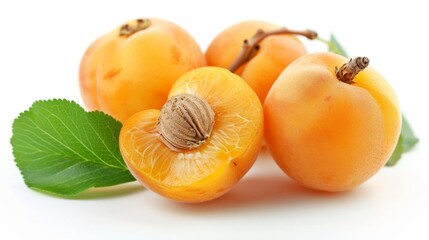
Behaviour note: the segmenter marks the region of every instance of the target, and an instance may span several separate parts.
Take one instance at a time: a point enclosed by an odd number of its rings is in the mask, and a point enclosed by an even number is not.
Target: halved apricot
[[[190,71],[179,78],[170,91],[169,99],[161,110],[145,110],[134,115],[124,123],[120,136],[120,148],[125,161],[134,176],[150,189],[164,196],[177,201],[186,202],[199,202],[211,200],[224,194],[243,177],[253,164],[258,154],[263,136],[263,116],[261,104],[253,90],[237,75],[225,69],[216,67],[203,67]]]

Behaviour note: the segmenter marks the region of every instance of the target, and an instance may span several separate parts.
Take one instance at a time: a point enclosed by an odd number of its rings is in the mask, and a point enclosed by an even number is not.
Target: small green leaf
[[[418,139],[411,128],[411,126],[403,114],[402,119],[402,126],[401,135],[403,139],[402,147],[404,152],[408,152],[409,151],[417,144],[419,140]]]
[[[344,49],[338,41],[334,34],[331,34],[330,39],[331,40],[327,40],[323,38],[318,37],[317,40],[320,40],[318,41],[322,42],[327,45],[329,53],[330,52],[332,52],[341,55],[345,57],[348,57],[348,55]]]
[[[338,41],[334,34],[331,34],[330,39],[328,46],[329,47],[329,51],[341,55],[345,57],[348,57],[348,55],[344,49]]]
[[[99,111],[87,112],[75,102],[71,101],[54,99],[55,100],[36,101],[29,110],[22,112],[13,124],[13,134],[11,140],[15,161],[23,176],[25,182],[28,187],[50,193],[68,196],[74,195],[92,187],[99,187],[110,186],[128,182],[135,180],[129,171],[120,154],[118,140],[122,124],[109,116]]]
[[[410,151],[418,142],[418,138],[415,135],[408,122],[406,118],[402,114],[402,125],[401,134],[398,141],[397,145],[392,155],[386,165],[387,166],[394,166],[400,159],[403,153]]]
[[[394,166],[400,159],[402,155],[403,151],[403,138],[401,134],[398,140],[398,142],[392,155],[386,164],[386,166]]]

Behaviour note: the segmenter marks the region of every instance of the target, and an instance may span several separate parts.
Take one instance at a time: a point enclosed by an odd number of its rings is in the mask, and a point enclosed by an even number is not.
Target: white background
[[[428,46],[427,25],[429,18],[422,1],[295,1],[193,1],[98,1],[35,1],[5,0],[0,3],[0,215],[0,239],[212,239],[297,239],[405,239],[411,236],[415,239],[429,239],[428,226],[429,206],[428,121]],[[174,203],[146,190],[135,183],[103,189],[91,190],[71,199],[58,198],[27,189],[15,165],[9,141],[13,119],[38,99],[66,98],[82,103],[78,86],[78,66],[83,53],[93,40],[127,20],[139,17],[158,17],[174,22],[191,32],[204,51],[213,37],[227,26],[242,20],[261,19],[296,29],[315,29],[321,37],[328,38],[333,31],[351,55],[365,55],[371,59],[371,65],[385,76],[397,92],[402,108],[419,137],[420,142],[413,152],[406,154],[397,166],[383,169],[367,182],[355,190],[344,193],[332,194],[310,191],[298,187],[279,170],[267,153],[263,153],[254,167],[231,192],[219,199],[205,204],[191,205]],[[303,40],[310,51],[323,51],[326,47],[320,43]]]

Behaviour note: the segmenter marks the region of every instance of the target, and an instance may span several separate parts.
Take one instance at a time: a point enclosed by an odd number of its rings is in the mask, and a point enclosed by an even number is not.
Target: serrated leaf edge
[[[30,188],[37,191],[46,193],[62,197],[69,197],[74,196],[84,191],[93,187],[96,187],[94,183],[84,189],[67,194],[53,191],[49,191],[49,190],[34,186],[31,184],[23,173],[22,167],[20,165],[16,160],[15,154],[16,156],[15,147],[13,144],[13,140],[15,135],[13,134],[16,128],[16,122],[25,115],[30,113],[33,108],[38,104],[42,103],[55,102],[59,101],[60,102],[65,102],[73,104],[87,113],[96,113],[101,114],[104,116],[111,117],[117,123],[121,123],[121,122],[109,115],[102,111],[97,110],[93,111],[87,111],[75,101],[62,98],[52,98],[54,99],[38,100],[34,101],[28,109],[21,112],[19,114],[12,122],[12,135],[9,141],[12,147],[12,153],[14,157],[15,166],[18,168],[21,175],[26,185]],[[121,168],[116,166],[111,166],[110,164],[106,164],[106,166],[113,167],[117,169],[129,172],[129,170],[126,164],[121,164],[125,168]],[[93,164],[95,162],[89,161]],[[99,162],[94,164],[100,164]],[[82,158],[83,160],[88,161],[86,160]],[[130,180],[129,182],[134,180]]]

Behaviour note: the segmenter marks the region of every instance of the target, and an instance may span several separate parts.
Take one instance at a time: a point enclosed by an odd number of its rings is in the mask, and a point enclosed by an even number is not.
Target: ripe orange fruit
[[[86,107],[90,110],[101,110],[111,115],[122,122],[135,113],[145,109],[160,108],[166,100],[170,88],[178,77],[190,70],[205,65],[204,56],[196,42],[187,32],[180,27],[170,22],[160,19],[151,18],[149,19],[139,19],[128,22],[97,39],[87,50],[82,59],[80,67],[80,89]]]
[[[211,200],[224,194],[236,183],[240,180],[253,164],[258,154],[263,136],[263,113],[262,106],[253,90],[237,75],[225,69],[216,67],[203,67],[190,71],[179,78],[170,91],[169,99],[161,110],[144,110],[134,115],[125,122],[120,134],[120,149],[123,157],[133,175],[147,187],[161,195],[174,200],[184,202],[199,202]]]
[[[387,161],[391,155],[397,143],[401,127],[401,115],[398,100],[393,90],[386,80],[373,68],[365,68],[368,63],[366,58],[356,58],[348,64],[349,60],[336,54],[329,53],[308,54],[288,66],[273,85],[266,99],[264,106],[265,128],[265,139],[273,157],[281,168],[292,178],[304,186],[309,188],[328,191],[341,191],[354,188],[374,175]]]
[[[235,72],[241,76],[252,88],[256,92],[262,104],[271,86],[278,76],[291,62],[307,53],[306,49],[299,39],[295,35],[289,34],[282,34],[269,36],[263,39],[258,45],[258,49],[249,61],[238,68]],[[251,39],[259,30],[266,32],[280,29],[280,26],[268,22],[252,20],[240,22],[229,27],[216,36],[207,49],[205,54],[208,65],[229,68],[240,54],[243,48],[243,41]]]

